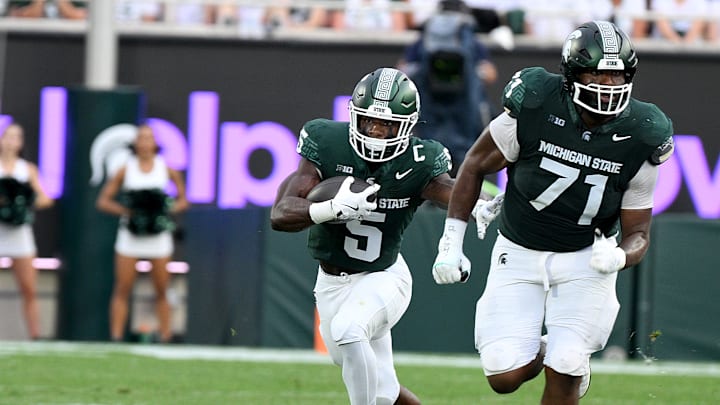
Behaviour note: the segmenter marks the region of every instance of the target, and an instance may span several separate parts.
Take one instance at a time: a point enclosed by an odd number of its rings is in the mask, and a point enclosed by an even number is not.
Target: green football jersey
[[[655,105],[632,99],[627,108],[611,121],[591,130],[585,128],[569,93],[563,90],[563,78],[559,75],[551,74],[541,68],[527,68],[515,74],[504,90],[503,103],[509,114],[517,120],[517,138],[520,148],[518,160],[508,165],[508,183],[499,228],[503,235],[523,246],[537,250],[563,252],[574,251],[593,244],[594,229],[599,228],[607,233],[617,226],[623,194],[642,165],[664,144],[672,141],[673,127],[667,116]]]
[[[313,257],[336,266],[361,271],[381,271],[394,263],[400,250],[403,234],[419,205],[423,202],[422,191],[433,178],[450,170],[450,157],[443,145],[433,140],[424,140],[414,137],[410,137],[409,146],[403,154],[389,161],[382,163],[376,171],[371,171],[366,161],[356,154],[349,142],[349,123],[318,119],[305,123],[297,145],[298,153],[316,165],[323,179],[335,176],[353,176],[381,186],[377,196],[377,209],[367,218],[342,224],[318,224],[309,228],[308,247]]]

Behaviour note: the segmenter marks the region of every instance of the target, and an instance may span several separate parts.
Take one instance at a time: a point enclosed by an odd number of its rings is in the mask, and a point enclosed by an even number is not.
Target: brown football
[[[345,179],[353,176],[335,176],[324,180],[319,183],[310,191],[306,197],[309,200],[315,202],[321,202],[329,200],[335,197]],[[360,192],[370,186],[368,182],[362,179],[354,178],[355,179],[353,183],[351,183],[350,190],[354,192]],[[374,194],[368,197],[368,201],[373,201],[376,196]]]

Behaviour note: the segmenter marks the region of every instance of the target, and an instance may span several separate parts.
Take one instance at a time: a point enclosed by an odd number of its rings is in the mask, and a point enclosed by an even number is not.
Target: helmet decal
[[[612,24],[605,21],[596,21],[601,38],[602,46],[603,58],[598,61],[598,70],[624,70],[624,65],[622,60],[618,56],[620,49],[620,45],[618,42],[618,37]]]
[[[582,32],[580,30],[576,30],[569,34],[569,35],[566,40],[562,50],[562,57],[564,62],[567,62],[569,58],[571,46],[573,42],[573,40],[580,38],[582,36]]]
[[[617,40],[617,36],[614,28],[612,24],[608,22],[604,21],[596,21],[602,41],[603,45],[603,51],[607,58],[611,53],[615,58],[619,52],[619,44]]]
[[[383,107],[387,107],[390,99],[395,77],[398,72],[397,70],[384,68],[386,69],[382,69],[374,96],[375,100],[374,104],[378,104]]]

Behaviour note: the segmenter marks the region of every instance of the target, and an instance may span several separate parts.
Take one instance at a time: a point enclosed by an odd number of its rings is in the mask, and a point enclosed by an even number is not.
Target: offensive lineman
[[[597,21],[582,24],[567,37],[561,54],[562,75],[551,74],[539,67],[525,68],[514,75],[503,92],[504,113],[493,121],[473,145],[459,171],[433,271],[436,282],[442,284],[460,281],[463,233],[484,176],[507,167],[508,181],[498,236],[494,246],[486,289],[476,305],[475,342],[490,386],[498,393],[510,393],[545,369],[543,404],[576,404],[588,389],[590,377],[589,355],[605,347],[619,309],[615,291],[617,271],[639,264],[648,248],[654,189],[659,165],[672,155],[672,123],[656,106],[630,97],[638,60],[629,38],[612,23]],[[619,221],[622,236],[619,246],[615,238]],[[544,320],[547,336],[540,338]]]
[[[400,252],[402,234],[425,199],[447,207],[454,180],[449,176],[450,155],[440,143],[410,136],[419,117],[420,99],[414,84],[404,73],[392,68],[380,68],[362,78],[354,89],[350,105],[350,123],[319,119],[308,121],[301,131],[297,149],[302,158],[297,169],[281,185],[271,212],[272,227],[276,230],[294,232],[310,227],[308,241],[309,252],[320,263],[314,291],[319,314],[321,335],[334,362],[342,368],[342,376],[352,405],[383,404],[419,404],[417,397],[398,382],[392,358],[391,328],[398,322],[408,307],[411,298],[412,278],[409,269]],[[347,175],[366,180],[373,185],[358,193],[350,191],[350,183],[346,181],[331,201],[313,203],[305,198],[311,189],[323,179]],[[500,199],[484,205],[484,221],[478,221],[478,227],[484,229],[500,208]],[[339,219],[349,222],[341,224],[329,224]],[[374,194],[376,199],[368,203],[367,197]],[[478,208],[483,207],[484,200],[478,200]]]

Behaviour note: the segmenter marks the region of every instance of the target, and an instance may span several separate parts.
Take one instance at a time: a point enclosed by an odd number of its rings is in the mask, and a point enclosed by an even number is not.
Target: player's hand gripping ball
[[[339,224],[360,219],[376,208],[376,194],[380,187],[379,185],[372,185],[366,181],[352,176],[335,176],[324,180],[317,184],[308,194],[305,198],[315,203],[330,201],[331,203],[334,219],[325,222],[332,224]]]

